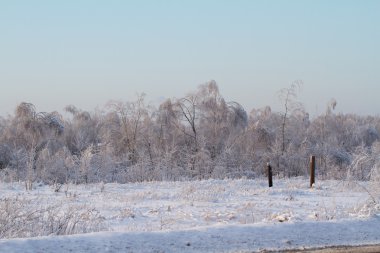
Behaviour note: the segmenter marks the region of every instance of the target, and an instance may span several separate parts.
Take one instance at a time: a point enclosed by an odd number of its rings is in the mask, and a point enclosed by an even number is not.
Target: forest
[[[309,157],[314,154],[317,159],[316,176],[321,179],[339,179],[352,178],[358,180],[380,180],[380,117],[335,113],[337,102],[332,99],[326,106],[324,113],[311,118],[297,99],[300,82],[295,82],[289,87],[279,91],[279,98],[283,107],[282,112],[273,112],[269,106],[247,111],[237,102],[224,100],[215,81],[209,81],[181,98],[168,99],[157,106],[147,105],[144,94],[138,95],[134,101],[123,102],[111,101],[103,109],[92,112],[84,111],[71,105],[64,108],[68,115],[65,119],[59,112],[38,112],[33,104],[24,102],[16,106],[14,114],[0,119],[0,180],[8,181],[42,182],[46,184],[112,182],[124,183],[128,182],[194,180],[214,178],[253,178],[265,175],[265,163],[270,162],[276,177],[283,178],[308,175]]]

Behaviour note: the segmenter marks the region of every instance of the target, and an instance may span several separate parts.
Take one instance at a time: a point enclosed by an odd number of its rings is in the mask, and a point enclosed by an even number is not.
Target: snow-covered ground
[[[380,209],[378,203],[378,188],[375,183],[336,181],[319,181],[312,190],[308,186],[308,180],[303,178],[275,180],[273,188],[268,188],[266,180],[215,180],[184,182],[151,182],[128,184],[63,185],[57,193],[52,186],[36,185],[33,191],[26,191],[23,183],[0,183],[0,199],[15,199],[28,205],[38,207],[59,206],[61,210],[88,210],[96,214],[97,224],[93,228],[97,232],[79,235],[59,236],[46,236],[30,238],[0,240],[0,252],[166,252],[235,252],[256,251],[264,249],[299,248],[332,245],[380,244]]]

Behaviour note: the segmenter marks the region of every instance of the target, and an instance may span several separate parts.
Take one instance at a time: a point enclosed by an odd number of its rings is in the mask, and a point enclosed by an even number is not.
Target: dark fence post
[[[272,170],[270,163],[268,161],[267,165],[267,169],[268,181],[269,187],[272,187],[273,186],[273,182],[272,175],[273,177]]]
[[[310,159],[310,188],[312,187],[315,182],[315,156],[311,156]]]

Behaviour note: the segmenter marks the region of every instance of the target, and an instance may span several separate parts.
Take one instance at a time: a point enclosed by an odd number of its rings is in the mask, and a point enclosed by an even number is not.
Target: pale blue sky
[[[125,100],[134,99],[136,93],[146,92],[148,101],[157,101],[163,97],[180,97],[193,90],[200,84],[212,79],[216,80],[224,97],[241,103],[249,113],[250,109],[271,105],[274,110],[280,110],[276,91],[288,86],[296,79],[303,79],[304,85],[299,98],[309,112],[314,115],[324,111],[329,100],[334,97],[338,102],[338,112],[380,115],[380,1],[321,1],[307,0],[299,1],[207,0],[175,1],[163,0],[115,1],[75,0],[58,1],[0,0],[0,115],[11,114],[18,103],[25,101],[35,104],[38,111],[61,111],[68,103],[89,111],[102,106],[110,99]]]

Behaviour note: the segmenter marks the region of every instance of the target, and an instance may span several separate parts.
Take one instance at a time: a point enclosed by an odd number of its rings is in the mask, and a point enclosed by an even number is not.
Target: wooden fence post
[[[315,156],[311,156],[310,159],[310,188],[312,187],[315,182]]]
[[[272,187],[273,186],[273,182],[272,175],[273,177],[272,170],[270,163],[268,161],[267,165],[267,169],[268,181],[269,187]]]

